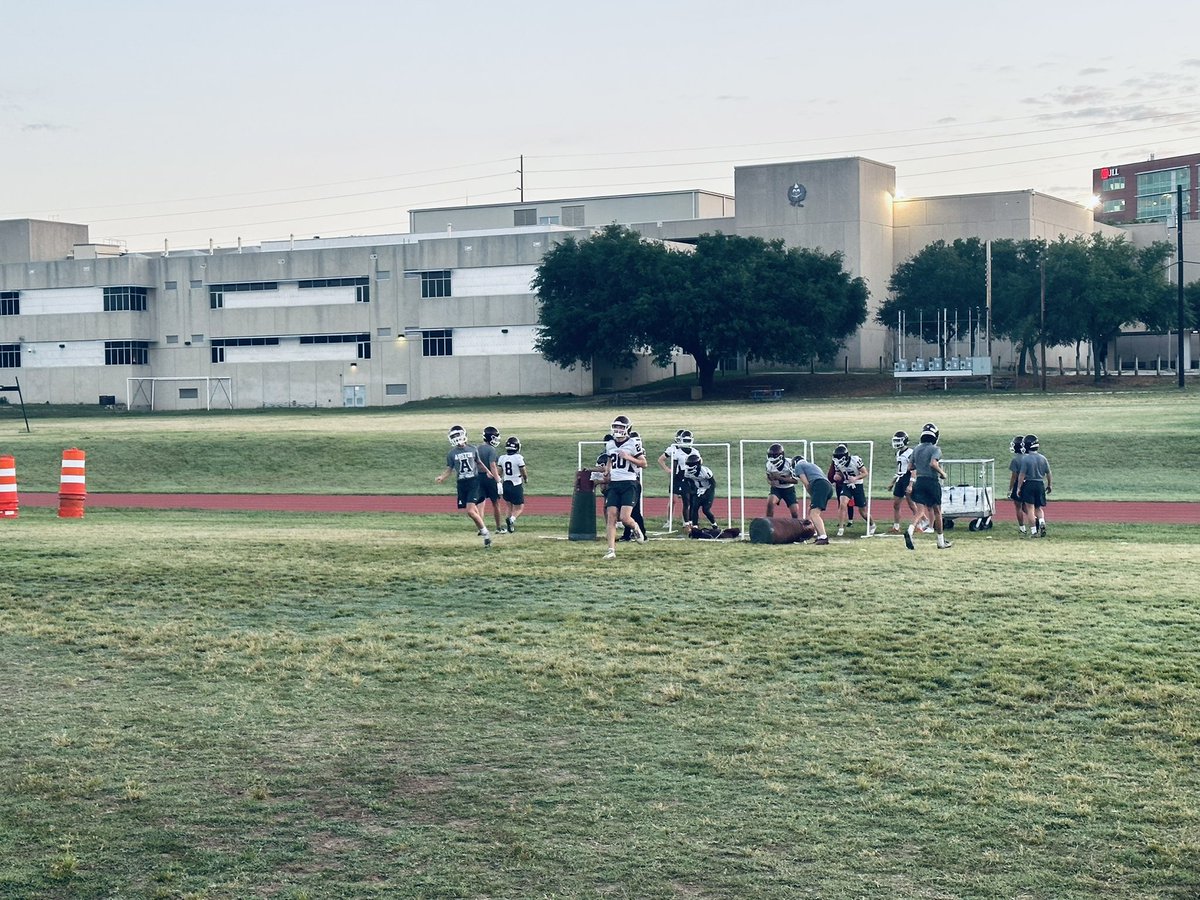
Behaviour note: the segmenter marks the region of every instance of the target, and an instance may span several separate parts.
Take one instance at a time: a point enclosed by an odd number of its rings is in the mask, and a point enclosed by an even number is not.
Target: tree
[[[720,359],[742,352],[750,359],[800,364],[815,355],[829,355],[865,321],[868,292],[864,279],[851,277],[844,269],[841,254],[786,247],[782,241],[718,234],[701,235],[693,252],[671,250],[661,243],[645,241],[629,229],[613,225],[586,241],[567,240],[544,256],[533,283],[541,302],[537,347],[544,357],[557,364],[590,366],[592,359],[602,357],[630,367],[639,351],[648,352],[659,365],[666,365],[678,350],[694,358],[702,389],[711,389]]]

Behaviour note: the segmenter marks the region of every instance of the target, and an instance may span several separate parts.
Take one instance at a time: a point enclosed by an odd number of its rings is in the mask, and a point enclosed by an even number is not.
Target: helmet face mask
[[[492,426],[486,426],[483,431],[483,439],[485,443],[493,446],[497,446],[500,438],[500,433],[498,429]]]
[[[909,445],[909,437],[907,433],[903,431],[898,431],[893,435],[891,443],[894,450],[900,450]]]
[[[1029,434],[1025,436],[1023,444],[1026,453],[1033,452],[1038,452],[1040,448],[1040,444],[1037,436],[1033,434]]]
[[[686,464],[688,473],[694,477],[698,477],[703,463],[701,456],[697,453],[693,453],[687,457]]]
[[[687,430],[682,430],[677,433],[676,443],[681,449],[690,450],[693,443],[693,436],[691,432]]]
[[[467,431],[460,425],[454,425],[448,431],[448,439],[451,445],[458,447],[465,446],[468,442]]]
[[[838,444],[835,448],[832,455],[834,459],[838,459],[840,460],[847,459],[849,456],[848,447],[844,444]]]
[[[631,426],[630,420],[625,415],[619,415],[611,422],[611,432],[615,440],[620,441],[624,440],[629,437]]]
[[[510,452],[520,452],[521,448],[521,441],[515,436],[511,436],[506,440],[505,445],[506,450]]]
[[[1013,454],[1022,454],[1025,452],[1024,437],[1023,435],[1017,435],[1011,440],[1010,449]]]

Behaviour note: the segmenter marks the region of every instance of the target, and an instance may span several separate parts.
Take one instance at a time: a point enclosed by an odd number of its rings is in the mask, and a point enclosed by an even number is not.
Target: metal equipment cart
[[[941,464],[948,477],[942,488],[942,513],[944,528],[953,528],[956,518],[969,518],[969,531],[991,529],[995,509],[995,459],[942,459]]]

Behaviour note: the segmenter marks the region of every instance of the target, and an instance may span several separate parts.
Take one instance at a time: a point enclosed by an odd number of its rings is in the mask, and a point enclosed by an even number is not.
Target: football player
[[[795,488],[798,480],[791,470],[790,464],[782,444],[773,442],[768,449],[766,464],[766,476],[770,491],[767,501],[765,517],[773,517],[776,505],[782,504],[788,508],[792,518],[800,519],[800,511]]]
[[[452,474],[456,474],[457,486],[457,507],[465,511],[477,528],[477,534],[483,538],[483,545],[486,549],[491,546],[491,535],[479,511],[479,504],[483,501],[479,489],[479,474],[481,466],[477,448],[469,444],[466,430],[460,425],[454,425],[448,431],[448,439],[452,447],[447,454],[445,470],[434,479],[436,483],[441,484]]]
[[[792,458],[792,472],[804,486],[810,496],[809,518],[816,530],[816,545],[827,545],[829,541],[823,519],[823,514],[835,493],[833,485],[819,467],[808,461],[801,454]]]
[[[938,549],[949,549],[953,544],[944,538],[941,508],[942,492],[940,479],[948,477],[940,463],[941,451],[937,445],[940,437],[939,429],[932,423],[927,423],[923,426],[919,445],[914,449],[910,461],[910,469],[914,474],[912,497],[918,518],[912,521],[904,533],[906,547],[910,550],[915,549],[913,537],[917,522],[922,518],[933,525],[937,538]]]
[[[515,436],[510,436],[505,443],[505,453],[499,458],[498,467],[503,482],[502,493],[506,506],[506,524],[508,533],[515,533],[517,520],[523,511],[524,501],[524,486],[529,482],[526,462],[521,452],[521,441]]]
[[[1024,454],[1021,460],[1021,470],[1018,477],[1018,494],[1024,506],[1024,519],[1028,526],[1031,537],[1046,537],[1045,510],[1048,495],[1051,490],[1051,472],[1048,460],[1040,451],[1040,443],[1036,435],[1028,433],[1023,440]]]
[[[1013,501],[1015,514],[1020,534],[1026,534],[1027,530],[1023,504],[1018,493],[1018,479],[1021,468],[1022,457],[1025,452],[1024,443],[1024,435],[1015,435],[1010,444],[1010,449],[1012,456],[1009,466],[1010,475],[1009,498]]]
[[[500,433],[498,429],[492,426],[486,426],[483,431],[483,439],[477,450],[481,464],[478,476],[481,498],[480,503],[481,515],[486,501],[491,501],[496,533],[504,533],[505,529],[501,526],[500,495],[501,478],[497,467]]]
[[[839,502],[838,537],[843,536],[848,514],[848,506],[852,501],[866,522],[867,528],[866,533],[868,537],[875,533],[875,525],[868,513],[864,482],[869,473],[861,457],[850,453],[845,443],[837,445],[833,453],[832,464],[835,472],[840,478],[837,484]]]
[[[613,420],[605,449],[607,459],[605,469],[609,487],[605,497],[607,550],[604,559],[615,559],[616,526],[618,519],[632,532],[634,541],[645,543],[645,534],[632,516],[632,511],[637,501],[640,470],[646,467],[647,462],[640,438],[631,433],[631,424],[629,418],[621,414]]]
[[[704,465],[702,458],[698,453],[693,453],[687,458],[684,476],[691,484],[687,494],[688,506],[685,515],[685,521],[693,526],[698,526],[700,512],[704,514],[711,526],[715,527],[717,522],[712,510],[712,504],[715,497],[715,479],[711,469]]]
[[[894,534],[898,534],[902,531],[901,520],[901,505],[907,505],[910,513],[915,515],[915,507],[911,499],[911,473],[909,463],[913,450],[907,433],[902,430],[894,433],[891,442],[892,447],[896,454],[896,473],[889,485],[893,498],[893,524],[890,531]]]
[[[680,517],[687,521],[687,513],[690,503],[691,480],[687,478],[685,470],[688,458],[693,451],[693,436],[691,430],[681,429],[676,432],[674,443],[665,449],[657,461],[660,468],[670,476],[672,496],[680,499]]]

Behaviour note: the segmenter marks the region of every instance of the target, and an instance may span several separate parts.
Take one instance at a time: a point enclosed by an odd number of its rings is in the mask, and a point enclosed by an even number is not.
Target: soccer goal
[[[127,409],[144,409],[152,411],[156,409],[156,388],[159,383],[177,383],[180,387],[179,394],[172,399],[171,409],[183,408],[179,401],[186,400],[203,401],[205,410],[211,410],[216,400],[220,408],[233,409],[232,376],[148,376],[127,378]]]
[[[765,465],[767,448],[776,442],[782,445],[789,459],[797,453],[808,457],[809,441],[798,438],[789,439],[777,438],[775,439],[744,439],[739,441],[739,478],[740,524],[742,535],[749,536],[746,527],[746,512],[747,478],[745,467],[748,447],[753,450],[757,458],[752,457],[751,488],[755,493],[754,500],[760,495],[754,484],[761,488],[761,496],[766,497],[770,490],[766,486],[766,476]],[[797,484],[802,501],[802,510],[807,512],[807,496],[802,484]],[[761,446],[761,453],[757,452]]]
[[[874,471],[873,455],[874,451],[874,441],[812,441],[810,445],[813,454],[812,461],[827,470],[832,459],[832,451],[840,444],[844,444],[852,455],[861,455],[868,470],[867,478],[864,484],[864,489],[867,501],[866,515],[869,520],[874,521],[872,513],[872,491]],[[817,463],[818,457],[826,461]]]

